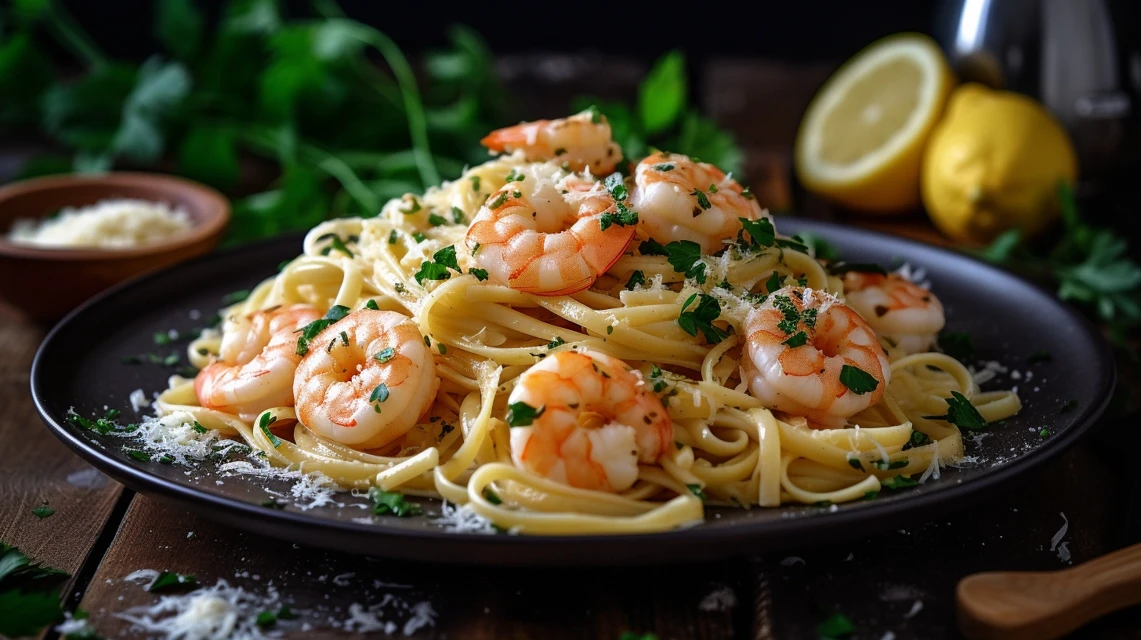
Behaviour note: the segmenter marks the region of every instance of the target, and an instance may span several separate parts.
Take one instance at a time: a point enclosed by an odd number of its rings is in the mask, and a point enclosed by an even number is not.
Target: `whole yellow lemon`
[[[1043,106],[1031,99],[1011,92],[992,90],[977,84],[964,84],[951,94],[943,120],[933,130],[923,157],[921,180],[922,199],[931,219],[944,235],[960,241],[988,242],[1004,231],[1015,228],[1032,235],[1046,228],[1060,213],[1056,190],[1061,180],[1073,184],[1077,175],[1077,164],[1072,144],[1065,130]]]

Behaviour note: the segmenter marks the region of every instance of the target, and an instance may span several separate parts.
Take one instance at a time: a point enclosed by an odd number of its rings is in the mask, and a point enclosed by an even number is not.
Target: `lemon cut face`
[[[855,209],[884,213],[917,207],[919,200],[919,172],[923,148],[932,128],[939,118],[953,82],[953,77],[937,45],[927,37],[916,34],[904,34],[883,39],[864,50],[833,75],[810,104],[797,136],[796,167],[801,181],[809,188]]]

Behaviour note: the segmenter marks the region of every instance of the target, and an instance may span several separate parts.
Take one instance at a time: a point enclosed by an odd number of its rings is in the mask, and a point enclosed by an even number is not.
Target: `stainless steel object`
[[[1038,99],[1054,113],[1070,132],[1078,155],[1081,178],[1098,180],[1121,166],[1125,154],[1136,150],[1126,148],[1126,137],[1141,112],[1141,52],[1136,23],[1140,18],[1137,0],[944,0],[937,15],[936,35],[961,79],[1018,91]]]

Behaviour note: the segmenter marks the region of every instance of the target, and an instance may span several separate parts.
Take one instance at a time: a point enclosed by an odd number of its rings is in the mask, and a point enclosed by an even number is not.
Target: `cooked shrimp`
[[[496,130],[482,139],[481,144],[495,152],[511,152],[522,150],[528,162],[553,160],[566,163],[569,169],[580,172],[589,169],[593,175],[598,176],[611,173],[622,156],[621,148],[613,141],[610,123],[596,109],[589,109],[581,113],[563,119],[534,121]]]
[[[631,199],[633,209],[639,212],[639,224],[644,234],[663,244],[673,241],[687,240],[700,243],[703,253],[714,253],[722,248],[724,240],[733,238],[741,228],[740,217],[753,220],[768,216],[753,197],[746,195],[740,184],[711,164],[698,162],[682,154],[660,152],[649,156],[638,164],[635,173],[635,187]]]
[[[536,415],[529,424],[511,428],[510,446],[512,458],[517,466],[547,478],[579,488],[616,492],[630,488],[638,478],[638,463],[653,464],[663,457],[674,440],[672,423],[660,400],[647,390],[640,374],[629,369],[621,360],[596,352],[581,350],[554,353],[522,374],[508,400],[511,411],[518,417],[520,409]]]
[[[432,355],[415,323],[399,312],[362,309],[327,327],[312,340],[310,350],[297,368],[293,384],[297,415],[302,424],[318,434],[357,449],[371,449],[383,446],[407,433],[431,405],[439,384]]]
[[[510,182],[491,196],[477,214],[467,232],[466,242],[480,266],[496,281],[521,291],[543,295],[566,295],[589,287],[620,258],[632,239],[636,230],[634,224],[624,225],[613,217],[618,205],[602,183],[585,179],[575,174],[566,174],[551,165],[532,165],[520,170],[523,180]],[[604,214],[611,214],[608,228],[603,229]]]
[[[842,427],[848,417],[879,402],[890,380],[889,363],[872,330],[855,311],[825,292],[797,287],[785,287],[771,294],[765,302],[748,314],[745,322],[746,346],[742,364],[742,376],[748,383],[752,394],[768,407],[806,418],[812,422],[827,427]],[[846,366],[858,370],[845,372]]]
[[[276,307],[241,316],[226,318],[218,358],[202,369],[195,378],[195,391],[201,406],[239,415],[244,420],[251,421],[262,411],[271,407],[292,406],[293,397],[291,385],[294,373],[301,358],[296,352],[298,335],[294,332],[322,316],[317,309],[308,305],[299,304],[285,307]]]
[[[928,351],[934,344],[938,333],[945,325],[944,309],[940,301],[928,290],[907,280],[898,274],[885,275],[873,273],[848,272],[844,278],[844,289],[847,303],[863,316],[876,333],[889,343],[897,346],[909,354]]]

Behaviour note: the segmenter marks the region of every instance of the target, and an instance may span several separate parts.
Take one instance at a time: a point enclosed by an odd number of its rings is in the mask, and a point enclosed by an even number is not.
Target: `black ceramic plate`
[[[829,507],[797,506],[774,509],[709,509],[704,524],[681,531],[652,535],[546,537],[457,533],[439,525],[439,502],[426,500],[423,518],[367,517],[367,512],[350,506],[364,501],[343,493],[339,497],[347,506],[301,510],[292,504],[280,511],[262,506],[272,491],[288,494],[288,485],[220,474],[211,462],[194,469],[134,460],[124,453],[121,438],[97,435],[65,421],[69,407],[86,416],[112,407],[132,416],[128,395],[134,390],[159,391],[173,370],[160,364],[123,365],[122,356],[151,352],[185,351],[185,343],[156,348],[152,335],[172,329],[187,331],[215,312],[226,293],[251,287],[301,250],[298,235],[209,256],[123,285],[85,304],[60,323],[42,343],[32,368],[31,388],[38,411],[53,433],[90,463],[137,491],[170,501],[201,514],[260,534],[359,553],[444,562],[526,565],[612,564],[690,561],[843,539],[916,521],[980,495],[1066,449],[1101,414],[1112,392],[1114,376],[1109,349],[1081,317],[1049,294],[1020,279],[975,260],[951,252],[884,235],[832,225],[787,219],[780,224],[783,232],[810,232],[830,241],[848,261],[907,264],[926,270],[933,289],[947,307],[948,329],[970,331],[979,361],[997,361],[1010,369],[983,388],[1017,387],[1025,405],[1022,413],[967,444],[967,454],[974,460],[914,489],[881,493],[877,499]],[[1048,348],[1053,360],[1030,365],[1029,355]]]

